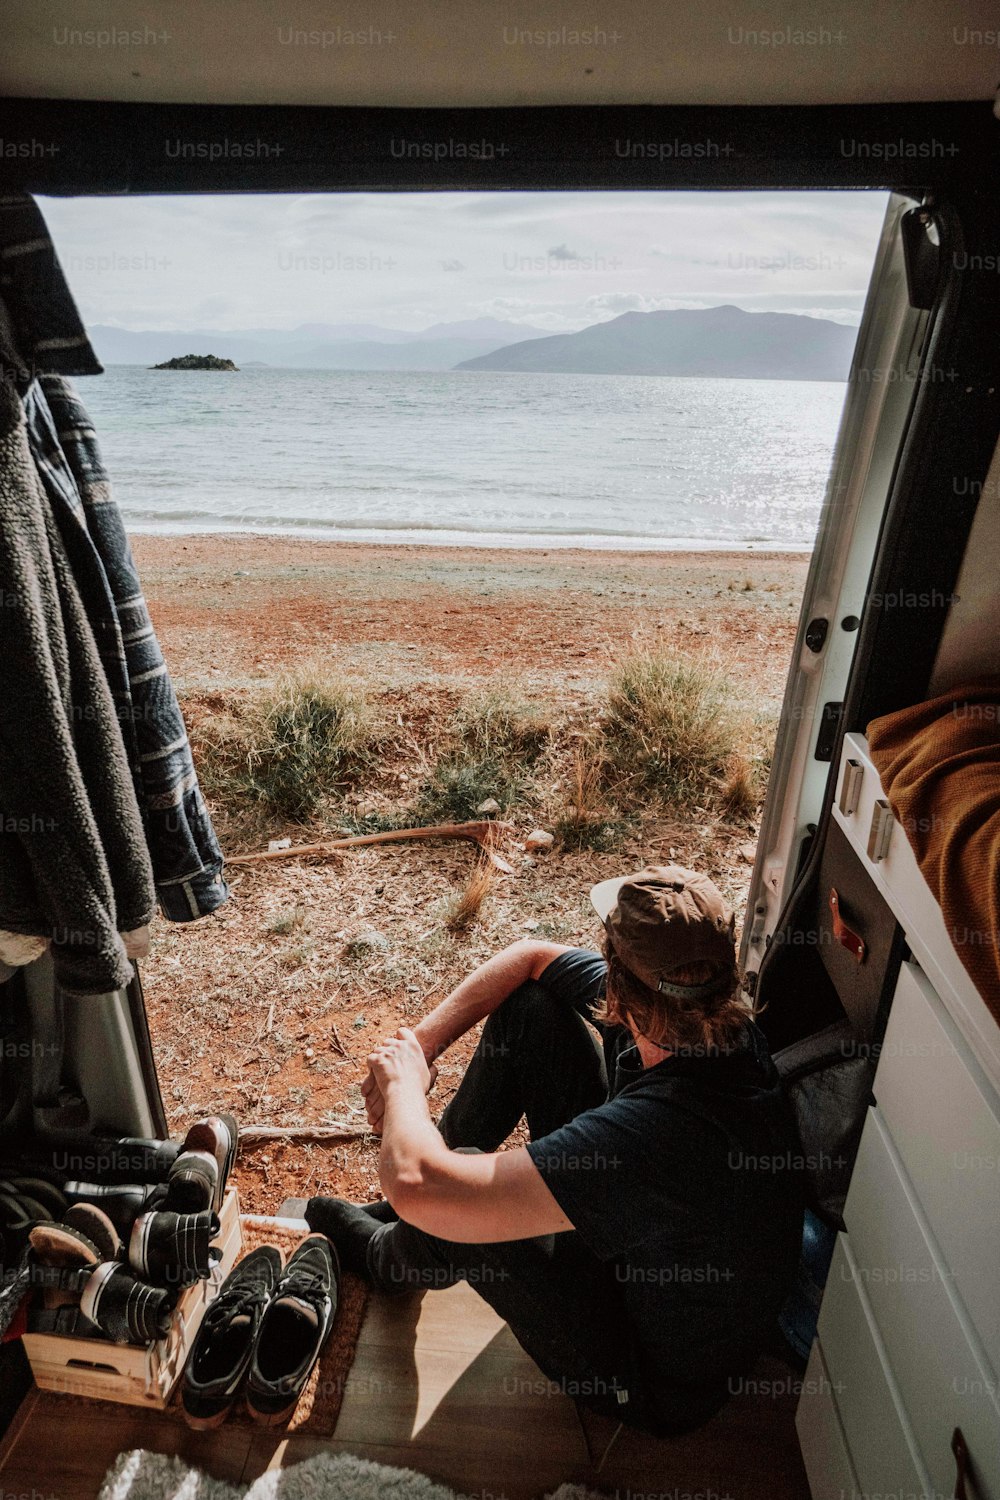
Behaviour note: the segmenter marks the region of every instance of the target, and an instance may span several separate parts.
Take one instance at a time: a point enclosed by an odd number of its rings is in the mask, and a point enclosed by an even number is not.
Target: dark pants
[[[385,1291],[437,1289],[465,1280],[497,1311],[555,1388],[621,1420],[643,1425],[629,1329],[612,1269],[598,1261],[574,1232],[492,1244],[461,1244],[436,1238],[400,1220],[380,1227],[369,1244],[368,1264],[373,1283]],[[593,1032],[579,1016],[554,1000],[543,986],[531,982],[518,989],[490,1017],[458,1090],[441,1119],[440,1128],[448,1147],[494,1151],[511,1133],[524,1115],[533,1141],[549,1133],[581,1113],[606,1101],[608,1090],[603,1055]]]

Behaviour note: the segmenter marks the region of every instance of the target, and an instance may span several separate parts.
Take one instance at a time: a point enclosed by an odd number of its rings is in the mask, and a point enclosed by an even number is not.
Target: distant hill
[[[370,325],[305,324],[290,330],[188,331],[130,330],[95,324],[88,331],[99,359],[105,364],[153,365],[175,356],[178,350],[205,355],[224,346],[241,367],[264,364],[274,367],[367,370],[450,370],[458,363],[489,353],[504,343],[544,336],[543,331],[490,319],[476,319],[436,325],[417,334]]]
[[[488,371],[654,375],[842,381],[847,379],[858,330],[824,319],[794,314],[750,313],[729,304],[705,309],[632,312],[575,333],[544,337],[512,344],[461,362],[458,369]]]

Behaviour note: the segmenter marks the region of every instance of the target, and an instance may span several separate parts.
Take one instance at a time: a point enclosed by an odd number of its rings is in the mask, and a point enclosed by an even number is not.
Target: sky
[[[151,330],[291,329],[306,323],[364,323],[415,332],[440,322],[489,317],[566,333],[632,311],[735,304],[749,311],[795,312],[858,324],[886,206],[884,193],[814,193],[472,192],[468,193],[149,196],[39,200],[85,323]]]

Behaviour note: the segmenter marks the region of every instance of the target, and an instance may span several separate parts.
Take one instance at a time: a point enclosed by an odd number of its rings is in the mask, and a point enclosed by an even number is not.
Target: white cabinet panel
[[[914,964],[903,964],[874,1083],[876,1102],[958,1293],[983,1344],[993,1374],[1000,1373],[1000,1123],[994,1091],[969,1058],[963,1042],[924,975]]]
[[[852,1465],[831,1383],[818,1338],[813,1344],[803,1381],[802,1393],[796,1412],[796,1427],[813,1500],[853,1500],[861,1494]]]
[[[906,1419],[885,1360],[878,1332],[855,1268],[846,1236],[839,1235],[819,1316],[819,1337],[840,1419],[862,1495],[928,1494],[927,1480],[906,1429]]]
[[[854,1276],[864,1289],[920,1456],[936,1495],[951,1495],[956,1468],[950,1444],[954,1428],[960,1427],[979,1472],[981,1500],[1000,1500],[1000,1410],[994,1377],[969,1342],[971,1327],[953,1296],[952,1273],[918,1219],[916,1196],[896,1160],[877,1109],[869,1111],[845,1209]]]

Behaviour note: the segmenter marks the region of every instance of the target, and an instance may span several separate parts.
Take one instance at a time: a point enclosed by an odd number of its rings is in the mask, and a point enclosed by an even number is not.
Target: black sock
[[[387,1199],[382,1199],[362,1205],[366,1213],[378,1223],[392,1223],[398,1221],[399,1216]]]
[[[362,1207],[333,1197],[313,1197],[306,1203],[305,1218],[311,1229],[327,1236],[337,1249],[342,1267],[368,1279],[367,1252],[368,1243],[382,1225]]]

